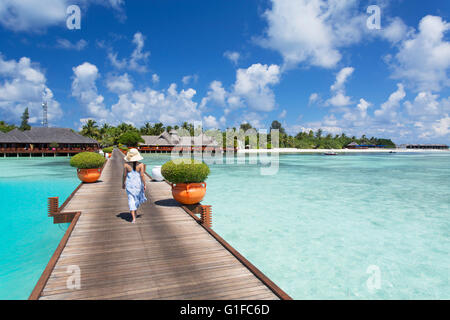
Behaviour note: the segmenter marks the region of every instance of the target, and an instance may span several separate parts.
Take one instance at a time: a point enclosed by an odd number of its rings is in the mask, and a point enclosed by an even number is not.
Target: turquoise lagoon
[[[61,204],[79,184],[75,169],[69,166],[68,158],[7,158],[0,161],[0,299],[27,299],[67,228],[67,224],[54,225],[51,218],[47,217],[47,198],[53,196],[59,196]]]
[[[250,160],[256,160],[255,156],[247,157],[246,164],[211,164],[211,174],[207,181],[207,195],[203,203],[213,205],[213,228],[264,273],[295,299],[450,299],[450,153],[437,154],[355,154],[330,157],[319,155],[280,155],[279,169],[276,175],[261,175],[261,163],[249,164]],[[157,155],[145,155],[149,173],[152,165],[164,163],[169,157]]]
[[[330,157],[318,155],[282,155],[279,159],[279,169],[276,175],[261,175],[262,163],[249,164],[249,160],[257,160],[253,155],[243,164],[212,164],[204,203],[213,205],[213,229],[295,299],[450,299],[449,279],[450,271],[450,154],[404,154],[362,155],[354,154]],[[64,233],[68,225],[53,225],[46,212],[46,197],[59,196],[62,202],[79,183],[66,158],[22,159],[0,159],[0,238],[0,299],[26,299],[31,291]],[[170,158],[163,155],[144,155],[150,172],[152,165],[162,164]],[[368,290],[367,281],[375,275],[368,273],[374,265],[379,271],[380,287]]]

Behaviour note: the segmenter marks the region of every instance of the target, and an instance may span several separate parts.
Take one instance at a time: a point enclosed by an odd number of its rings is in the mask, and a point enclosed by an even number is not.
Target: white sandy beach
[[[407,149],[403,148],[395,149],[380,148],[362,149],[307,149],[285,148],[278,148],[274,149],[240,149],[236,152],[243,154],[273,153],[289,154],[312,153],[326,153],[330,152],[341,153],[387,153],[391,152],[400,153],[445,153],[450,154],[450,150],[424,149]]]

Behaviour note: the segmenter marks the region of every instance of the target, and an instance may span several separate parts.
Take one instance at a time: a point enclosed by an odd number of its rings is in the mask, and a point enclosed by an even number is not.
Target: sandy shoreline
[[[450,150],[419,149],[380,149],[376,148],[368,149],[306,149],[284,148],[279,148],[275,149],[239,149],[236,153],[247,154],[270,153],[292,154],[311,153],[319,153],[321,154],[330,152],[341,153],[388,153],[392,152],[399,153],[445,153],[450,154]]]

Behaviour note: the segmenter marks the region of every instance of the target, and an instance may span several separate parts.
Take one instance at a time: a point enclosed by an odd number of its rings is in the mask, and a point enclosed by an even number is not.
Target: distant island
[[[287,134],[281,123],[276,120],[272,122],[270,129],[274,129],[279,130],[279,148],[286,148],[311,149],[341,149],[346,147],[352,143],[362,146],[368,146],[388,148],[395,148],[396,146],[391,139],[372,137],[368,139],[364,134],[359,138],[354,136],[350,137],[343,133],[339,135],[324,134],[322,129],[318,129],[315,133],[311,130],[308,132],[300,132],[294,136]],[[144,135],[158,136],[165,131],[177,130],[181,129],[193,136],[199,133],[192,123],[185,122],[180,125],[170,126],[166,126],[161,122],[153,124],[147,123],[144,126],[137,128],[130,124],[123,123],[117,126],[106,124],[100,126],[93,120],[88,120],[79,133],[83,135],[95,139],[103,146],[108,146],[117,145],[122,134],[129,131],[138,133]],[[252,127],[249,123],[242,123],[239,128],[229,128],[219,131],[223,134],[224,145],[226,140],[225,137],[227,130],[245,132],[251,129],[258,130]],[[267,137],[268,145],[268,149],[273,148],[270,139],[270,133]],[[249,144],[249,138],[245,137],[245,145]],[[238,147],[237,142],[235,147]]]
[[[274,120],[269,128],[279,130],[279,148],[286,148],[309,149],[342,149],[353,143],[360,146],[364,146],[388,148],[395,148],[396,146],[392,140],[387,138],[367,137],[363,134],[360,138],[353,136],[348,136],[344,133],[339,135],[325,134],[321,128],[316,131],[300,132],[294,136],[288,134],[279,122]],[[166,126],[161,122],[153,124],[147,123],[139,128],[130,124],[124,123],[115,126],[105,123],[101,126],[94,120],[88,120],[82,127],[80,134],[87,137],[94,139],[103,147],[118,145],[120,137],[127,132],[134,132],[140,135],[151,135],[156,136],[161,134],[165,131],[169,132],[172,130],[184,130],[192,136],[199,134],[197,130],[192,123],[185,122],[180,125],[170,126]],[[18,127],[13,124],[9,124],[4,121],[0,121],[0,131],[6,133],[17,128],[24,131],[30,129],[26,120]],[[231,130],[237,132],[244,133],[251,129],[258,130],[252,127],[249,123],[242,123],[239,128],[229,128],[220,131],[223,135],[224,145],[226,140],[226,132]],[[250,142],[248,136],[245,139],[245,146],[238,146],[236,142],[235,147],[245,148]],[[267,139],[268,149],[272,148],[271,138],[269,133]]]

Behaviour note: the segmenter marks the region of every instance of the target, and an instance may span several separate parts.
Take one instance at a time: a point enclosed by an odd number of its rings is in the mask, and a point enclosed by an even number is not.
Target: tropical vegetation
[[[300,132],[295,135],[289,135],[278,120],[272,122],[270,129],[277,129],[279,132],[279,148],[286,148],[313,149],[342,149],[352,142],[362,145],[366,145],[381,146],[389,148],[395,148],[395,144],[390,139],[386,139],[371,137],[369,138],[364,135],[360,137],[352,136],[347,136],[345,133],[333,135],[329,133],[325,134],[322,129],[305,131]],[[137,146],[141,139],[141,135],[158,135],[165,131],[176,130],[182,129],[191,135],[196,135],[200,133],[200,129],[189,123],[185,122],[180,126],[165,126],[161,123],[152,124],[148,123],[141,127],[137,128],[130,124],[122,123],[116,127],[106,124],[100,127],[94,120],[88,120],[81,130],[81,134],[97,140],[104,146],[112,146],[120,143],[129,146]],[[222,138],[224,146],[238,146],[236,137],[241,137],[245,140],[245,144],[257,148],[260,137],[258,133],[258,141],[250,141],[250,137],[245,137],[245,131],[255,129],[248,123],[242,123],[238,129],[232,127],[220,132],[214,131],[206,131],[205,134],[213,136],[217,139]],[[270,134],[267,134],[266,140],[269,148],[273,147]],[[232,134],[227,135],[227,132]]]
[[[181,126],[165,126],[161,122],[153,124],[145,123],[142,127],[138,128],[130,124],[124,123],[114,126],[105,123],[100,126],[95,120],[89,119],[82,127],[80,134],[95,139],[104,147],[115,146],[119,146],[122,150],[127,151],[127,147],[134,147],[138,146],[139,142],[143,142],[142,135],[159,135],[165,131],[169,132],[173,129],[178,130],[182,129],[184,133],[192,136],[200,134],[202,130],[187,122],[182,123]],[[388,148],[395,148],[395,144],[389,139],[363,136],[359,137],[353,136],[348,136],[344,133],[332,135],[331,133],[324,133],[323,129],[302,131],[294,135],[289,135],[278,120],[274,120],[271,125],[270,130],[275,129],[279,131],[279,140],[278,144],[280,148],[319,149],[340,149],[344,148],[353,142],[359,145],[381,146]],[[250,123],[242,123],[238,129],[234,128],[228,128],[223,131],[204,131],[205,134],[212,136],[218,141],[223,140],[223,147],[227,147],[231,146],[238,147],[237,139],[244,140],[245,145],[257,149],[261,138],[259,132],[256,139],[251,139],[244,133],[254,129],[257,133],[257,129],[252,127]],[[28,123],[29,117],[28,107],[26,108],[21,118],[20,130],[28,130],[31,128]],[[6,133],[16,128],[15,124],[9,124],[4,121],[0,121],[0,131]],[[267,134],[263,139],[267,142],[268,148],[272,148],[271,134]]]
[[[90,169],[101,168],[104,164],[106,160],[104,157],[97,153],[93,152],[83,152],[73,156],[70,160],[70,165],[79,169]]]
[[[16,126],[12,124],[9,124],[4,121],[0,121],[0,132],[6,133],[16,128]]]
[[[140,141],[141,142],[145,142],[143,138],[141,136],[139,132],[133,131],[128,131],[130,132],[126,132],[121,135],[118,140],[119,143],[127,146],[128,147],[137,147]]]
[[[207,178],[210,172],[208,165],[203,162],[197,160],[191,159],[176,159],[166,162],[161,168],[161,173],[166,180],[172,183],[197,183],[204,182]]]
[[[19,128],[22,131],[30,130],[31,128],[31,127],[28,122],[29,120],[29,113],[28,108],[26,108],[23,113],[21,119],[21,124]]]

